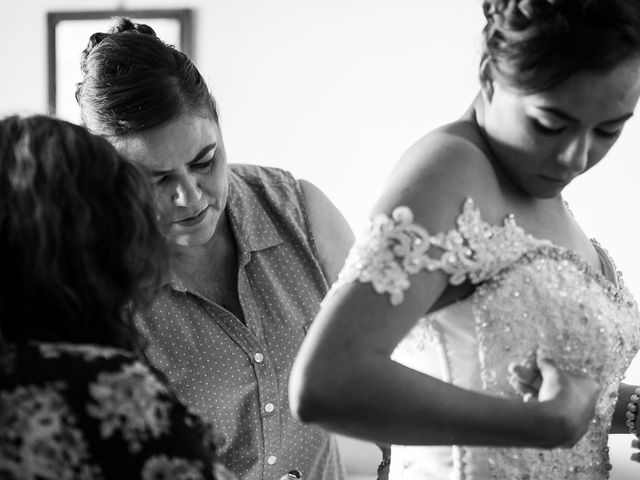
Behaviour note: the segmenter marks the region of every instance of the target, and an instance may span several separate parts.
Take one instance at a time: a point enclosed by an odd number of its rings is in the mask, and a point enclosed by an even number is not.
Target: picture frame
[[[149,24],[163,41],[174,46],[189,56],[193,56],[193,41],[192,20],[193,14],[191,9],[156,9],[152,10],[119,10],[47,12],[48,72],[48,97],[47,114],[76,123],[80,123],[80,113],[75,97],[76,84],[82,80],[80,66],[81,53],[87,45],[90,35],[96,32],[108,32],[114,17],[126,17],[137,23]]]

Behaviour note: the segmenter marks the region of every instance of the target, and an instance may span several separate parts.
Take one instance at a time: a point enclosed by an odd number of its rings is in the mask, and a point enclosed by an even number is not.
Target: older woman
[[[84,77],[77,91],[83,122],[91,131],[108,139],[128,160],[147,167],[153,180],[158,213],[168,245],[170,273],[157,288],[150,309],[140,313],[139,324],[149,342],[149,359],[169,377],[182,399],[204,418],[216,424],[220,457],[244,480],[259,480],[295,470],[314,480],[331,480],[344,478],[335,440],[326,431],[301,423],[290,414],[287,385],[292,362],[331,282],[336,278],[353,238],[345,219],[318,188],[278,168],[228,163],[215,102],[195,64],[183,53],[162,42],[150,27],[120,18],[109,33],[93,34],[81,60]]]

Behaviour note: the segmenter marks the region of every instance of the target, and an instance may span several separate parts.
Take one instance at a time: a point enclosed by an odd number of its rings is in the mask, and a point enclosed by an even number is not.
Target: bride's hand
[[[536,360],[536,351],[532,350],[530,354],[519,363],[512,362],[508,367],[509,375],[508,380],[512,387],[527,401],[532,398],[537,398],[542,382],[542,376]]]
[[[587,430],[593,417],[600,387],[594,379],[580,374],[564,372],[556,366],[555,361],[545,356],[539,350],[536,354],[536,362],[540,372],[542,380],[538,393],[539,406],[546,410],[550,417],[557,419],[560,432],[561,446],[570,447],[577,443]]]

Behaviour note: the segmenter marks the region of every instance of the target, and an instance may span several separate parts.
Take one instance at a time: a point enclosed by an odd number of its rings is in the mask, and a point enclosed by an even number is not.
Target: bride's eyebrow
[[[619,123],[623,122],[627,120],[633,116],[633,112],[631,112],[614,119],[602,121],[601,124],[606,124]]]
[[[537,106],[536,108],[543,111],[550,113],[563,119],[570,122],[579,123],[578,119],[563,111],[559,109],[553,107],[541,106]],[[600,124],[612,124],[624,122],[633,116],[633,111],[625,114],[618,117],[600,122]]]

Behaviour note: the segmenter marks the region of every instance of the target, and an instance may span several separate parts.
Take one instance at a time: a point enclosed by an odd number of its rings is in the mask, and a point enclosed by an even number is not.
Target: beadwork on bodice
[[[558,478],[558,472],[565,476],[559,478],[606,479],[610,468],[606,445],[619,385],[640,344],[640,336],[637,307],[626,290],[617,287],[570,251],[545,246],[526,253],[514,264],[477,289],[473,299],[473,305],[483,386],[486,392],[506,397],[516,396],[507,379],[507,367],[510,362],[519,361],[529,351],[539,348],[564,370],[583,373],[595,378],[602,387],[594,418],[588,432],[572,450],[492,449],[490,466],[495,478],[519,478],[516,474],[529,470],[530,478]]]
[[[522,360],[538,349],[556,361],[563,370],[584,373],[596,378],[602,386],[595,416],[587,433],[574,448],[549,450],[508,448],[456,447],[451,478],[459,479],[542,480],[568,479],[599,480],[609,478],[607,439],[620,382],[640,345],[640,318],[636,303],[622,283],[620,275],[612,282],[573,252],[527,234],[510,215],[500,227],[486,223],[472,200],[466,199],[454,230],[432,236],[422,227],[414,223],[411,211],[406,207],[396,207],[391,216],[379,215],[372,219],[364,235],[357,240],[333,289],[352,281],[370,282],[377,293],[387,294],[392,305],[401,303],[414,273],[424,269],[445,271],[451,284],[459,284],[467,280],[476,285],[475,293],[464,300],[419,319],[415,327],[397,347],[393,357],[408,359],[407,365],[429,374],[434,366],[418,364],[427,361],[431,349],[441,349],[442,380],[497,396],[520,398],[508,381],[508,364]],[[429,461],[419,447],[405,447],[417,449],[408,461]],[[429,255],[434,246],[443,252],[438,260]],[[456,371],[477,373],[473,379],[456,375]],[[475,355],[462,358],[460,352],[475,351]],[[455,342],[468,342],[456,348]],[[606,253],[596,245],[601,256]],[[419,478],[404,474],[403,478]]]

